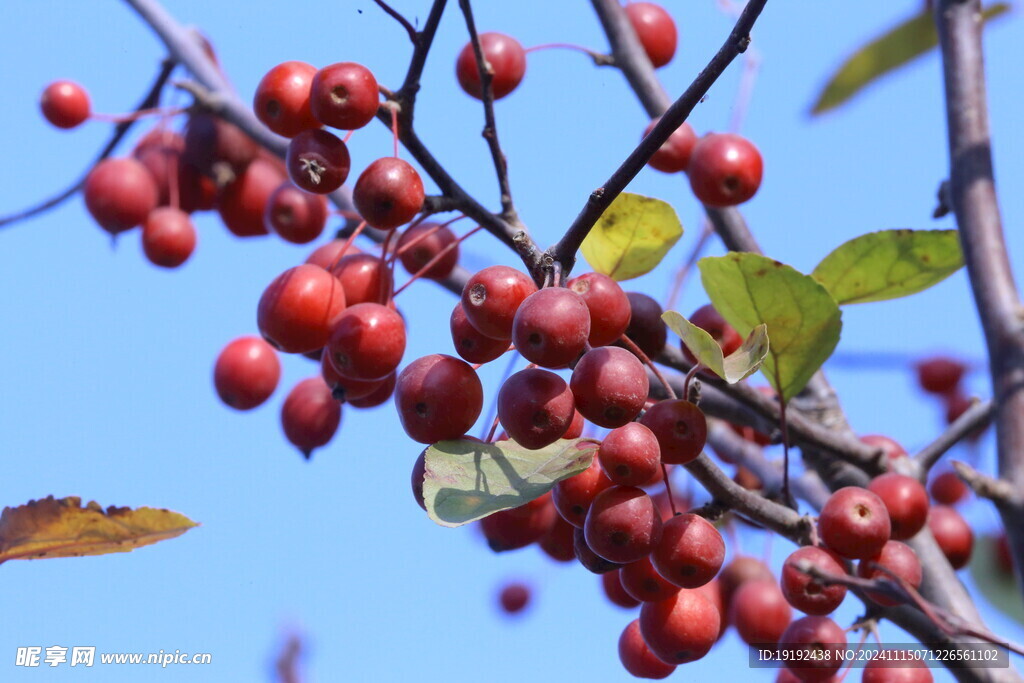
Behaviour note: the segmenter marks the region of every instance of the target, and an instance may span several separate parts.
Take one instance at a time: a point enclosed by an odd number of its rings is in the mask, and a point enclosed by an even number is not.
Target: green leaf
[[[817,115],[841,105],[877,79],[923,55],[938,45],[938,38],[932,13],[925,10],[915,16],[899,24],[860,49],[848,58],[830,79],[820,94],[811,111],[812,115]],[[987,21],[1004,14],[1011,8],[1006,2],[996,2],[983,10],[983,18]]]
[[[678,335],[689,350],[700,363],[730,384],[735,384],[757,371],[761,366],[769,351],[769,342],[766,326],[762,324],[754,328],[740,347],[727,357],[723,357],[723,350],[709,333],[692,323],[675,311],[668,311],[661,316],[669,328]]]
[[[812,272],[812,276],[825,286],[840,305],[878,301],[908,296],[926,289],[948,277],[964,265],[957,230],[916,231],[903,229],[870,233],[850,240],[831,252]]]
[[[996,557],[996,538],[991,536],[978,537],[973,549],[969,567],[971,576],[975,585],[990,604],[1020,623],[1024,623],[1024,601],[1017,583],[1012,573],[1008,573],[999,567]]]
[[[683,227],[674,209],[665,201],[630,193],[622,193],[607,208],[581,245],[582,254],[593,269],[618,281],[635,278],[653,270],[683,234]]]
[[[717,311],[742,335],[748,335],[760,324],[764,323],[771,338],[771,349],[761,368],[768,380],[785,401],[798,393],[831,354],[838,342],[842,325],[839,307],[826,289],[811,277],[800,273],[791,267],[757,254],[731,252],[723,257],[704,257],[698,264],[705,289]]]
[[[543,449],[529,450],[510,440],[489,444],[466,440],[443,441],[426,448],[424,464],[425,470],[423,492],[429,518],[442,526],[455,527],[477,520],[498,511],[518,507],[548,492],[559,480],[578,474],[590,466],[599,444],[591,439],[558,440]]]

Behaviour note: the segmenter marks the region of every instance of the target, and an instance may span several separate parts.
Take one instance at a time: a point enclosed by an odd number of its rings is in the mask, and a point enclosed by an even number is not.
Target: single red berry
[[[792,655],[786,665],[801,681],[810,682],[824,681],[836,673],[843,663],[843,652],[846,648],[847,643],[845,631],[829,618],[821,616],[807,616],[792,622],[779,639],[779,644],[785,647]]]
[[[877,555],[890,538],[891,526],[889,516],[883,501],[875,494],[861,487],[849,486],[835,491],[826,502],[819,515],[818,526],[822,541],[831,549],[847,558],[861,559]]]
[[[692,153],[688,170],[691,188],[698,200],[709,206],[716,207],[734,206],[750,199],[755,195],[761,183],[763,170],[763,162],[759,151],[753,144],[741,136],[729,133],[721,134],[710,133],[698,141]]]
[[[627,296],[630,304],[631,314],[629,325],[625,333],[645,355],[652,359],[659,355],[664,348],[667,340],[667,327],[662,319],[663,309],[653,298],[645,294],[637,292],[628,292]]]
[[[967,486],[955,471],[947,469],[933,477],[929,485],[929,491],[933,499],[941,505],[955,505],[964,499],[969,491]]]
[[[552,496],[553,502],[560,516],[575,527],[582,529],[585,523],[586,516],[593,501],[599,493],[612,486],[612,482],[603,471],[596,458],[587,469],[580,473],[557,482],[552,490]]]
[[[889,514],[891,525],[891,538],[895,540],[903,540],[911,538],[925,525],[928,514],[929,502],[927,492],[922,484],[914,478],[896,473],[890,472],[872,479],[867,488],[881,498]]]
[[[214,367],[214,385],[220,399],[228,406],[238,410],[249,410],[263,404],[276,389],[280,377],[281,369],[280,362],[274,349],[261,338],[253,336],[239,337],[229,343],[219,354]]]
[[[436,354],[420,358],[410,364],[400,373],[395,390],[395,402],[403,427],[411,438],[422,443],[430,444],[449,439],[458,439],[471,428],[482,410],[483,396],[482,384],[473,368],[463,361],[446,355]]]
[[[697,137],[690,125],[684,122],[667,139],[648,161],[648,165],[656,170],[666,173],[672,173],[683,172],[687,170],[693,150],[697,142]],[[645,129],[643,137],[648,136],[660,119],[660,117],[652,120]]]
[[[310,103],[311,85],[317,69],[311,65],[300,61],[288,61],[274,67],[264,75],[256,89],[254,98],[253,109],[258,119],[274,132],[285,137],[293,137],[302,131],[320,127],[320,122],[313,116]]]
[[[703,413],[694,403],[679,399],[660,401],[645,412],[640,421],[654,433],[660,445],[662,462],[670,464],[686,464],[697,458],[701,453],[707,440],[707,423]]]
[[[664,524],[661,540],[652,553],[651,559],[658,573],[676,586],[693,589],[707,583],[718,573],[724,563],[725,545],[720,533],[704,518],[694,514],[683,514],[674,517]]]
[[[393,290],[393,276],[391,270],[379,256],[365,253],[357,253],[353,251],[337,260],[331,272],[340,282],[345,291],[346,299],[349,305],[368,302],[379,303],[387,300]]]
[[[502,426],[516,443],[528,449],[539,449],[551,444],[563,436],[571,423],[575,411],[572,394],[566,382],[556,374],[537,368],[532,368],[515,373],[506,380],[499,391],[497,402],[497,413]]]
[[[585,302],[578,294],[564,287],[548,287],[535,292],[522,301],[513,319],[512,341],[519,353],[530,362],[545,368],[562,368],[567,366],[582,354],[590,333],[590,314]]]
[[[650,2],[631,2],[624,7],[627,16],[643,48],[655,69],[665,65],[671,61],[675,53],[677,45],[677,31],[674,20],[663,7]]]
[[[611,603],[619,607],[626,609],[631,609],[640,605],[641,601],[636,599],[626,591],[620,579],[621,569],[601,574],[601,582],[603,590],[606,596]]]
[[[327,194],[339,188],[348,177],[350,168],[350,157],[346,144],[339,138],[330,132],[320,129],[313,129],[300,132],[294,136],[288,146],[286,164],[290,179],[302,189],[315,194]]]
[[[324,269],[308,264],[304,264],[292,268],[279,275],[266,289],[260,299],[257,315],[258,326],[263,337],[279,350],[290,353],[304,353],[320,349],[327,343],[332,322],[345,308],[345,294],[339,282]]]
[[[629,299],[618,283],[608,276],[591,271],[568,281],[567,287],[581,296],[589,309],[591,318],[591,327],[589,342],[593,347],[604,346],[616,341],[624,334],[630,322],[631,312]]]
[[[360,303],[345,309],[331,324],[330,335],[325,348],[331,363],[340,375],[352,379],[367,381],[382,379],[396,370],[404,353],[406,345],[406,334],[404,321],[398,313],[383,305],[375,303]]]
[[[663,601],[642,604],[639,621],[641,633],[644,641],[655,655],[664,662],[675,665],[697,660],[706,655],[716,641],[720,632],[721,614],[713,603],[699,591],[683,589]]]
[[[140,225],[158,204],[158,189],[152,176],[143,164],[132,158],[112,158],[101,161],[90,171],[83,188],[83,195],[87,209],[97,223],[109,233],[116,234]]]
[[[925,392],[941,396],[953,394],[958,390],[962,379],[967,370],[967,366],[962,362],[956,359],[944,356],[935,356],[923,360],[916,364],[916,368],[919,385]]]
[[[649,679],[664,679],[670,675],[676,670],[676,666],[664,663],[649,648],[641,635],[639,618],[629,623],[620,636],[618,644],[619,658],[626,671],[635,677]]]
[[[528,606],[531,595],[531,591],[527,585],[520,583],[513,583],[503,587],[499,596],[499,600],[502,610],[508,614],[515,614],[520,612]]]
[[[500,265],[495,265],[483,269],[471,276],[464,288],[461,298],[462,306],[468,320],[481,334],[496,339],[511,340],[515,314],[522,302],[531,294],[537,291],[536,285],[529,276],[511,267]]]
[[[878,555],[863,559],[859,562],[857,569],[857,575],[863,578],[870,579],[882,578],[891,580],[893,575],[904,581],[915,589],[920,587],[923,575],[921,564],[914,550],[907,545],[898,541],[888,541]],[[867,595],[878,604],[884,606],[894,606],[902,602],[877,591],[868,591]],[[878,569],[876,565],[888,570]]]
[[[397,252],[402,265],[410,274],[429,279],[441,280],[449,276],[457,263],[459,256],[459,249],[455,235],[448,227],[428,222],[424,222],[410,227],[403,232],[398,242]],[[437,260],[427,269],[423,270],[436,256]]]
[[[954,569],[959,569],[967,565],[970,560],[973,548],[973,533],[971,528],[960,514],[954,508],[943,505],[937,505],[930,509],[927,525],[943,553]]]
[[[657,547],[662,535],[662,523],[660,514],[650,497],[641,488],[614,486],[598,494],[593,501],[587,514],[584,528],[587,544],[593,551],[610,562],[629,563],[647,556]]]
[[[217,201],[217,207],[220,218],[229,231],[239,237],[249,237],[269,234],[263,218],[268,201],[278,187],[285,181],[285,177],[275,165],[259,157],[248,165],[243,175],[224,187]]]
[[[730,610],[730,621],[735,627],[742,640],[749,645],[768,644],[776,644],[792,620],[792,609],[774,580],[759,579],[746,582],[738,588],[731,603]]]
[[[400,159],[393,157],[384,157],[372,162],[359,177],[353,190],[353,200],[359,213],[370,226],[383,230],[391,230],[411,221],[422,208],[425,195],[423,184],[419,175],[411,165]]]
[[[84,88],[78,84],[70,81],[55,81],[45,88],[40,99],[40,107],[45,118],[57,128],[66,129],[76,128],[90,116],[90,99]]]
[[[631,353],[618,347],[597,347],[585,353],[574,369],[570,381],[577,408],[585,418],[604,428],[617,428],[633,421],[642,409],[648,397],[649,381],[644,365]]]
[[[454,345],[458,355],[468,362],[473,363],[486,363],[496,359],[505,353],[509,346],[508,341],[485,336],[469,323],[462,306],[461,301],[455,305],[450,318],[450,329]]]
[[[331,127],[346,130],[352,130],[364,127],[373,120],[378,110],[379,98],[378,83],[370,70],[360,64],[351,62],[343,62],[330,65],[317,71],[311,82],[310,99],[311,112],[315,118],[323,124]]]
[[[306,244],[316,239],[323,231],[328,217],[328,206],[325,198],[302,191],[290,182],[284,182],[269,196],[264,209],[264,225],[267,230],[276,234],[286,241],[295,244]]]
[[[526,56],[522,45],[512,37],[496,32],[485,32],[478,36],[484,60],[489,65],[492,76],[491,87],[494,100],[503,98],[514,90],[520,83],[525,75],[526,63]],[[475,52],[471,43],[467,43],[459,54],[456,63],[456,76],[463,90],[472,97],[482,100],[483,94],[481,76],[477,66]]]
[[[327,444],[336,432],[341,420],[341,404],[333,398],[330,388],[326,385],[320,375],[300,381],[291,391],[282,406],[281,421],[283,429],[288,440],[299,449],[307,460],[311,457],[312,451]]]
[[[150,212],[142,225],[142,246],[147,259],[155,265],[166,268],[175,268],[183,264],[193,252],[196,244],[196,231],[188,214],[178,209],[170,207],[159,207]]]
[[[793,552],[784,562],[780,577],[781,588],[786,598],[793,607],[811,615],[823,616],[832,612],[841,604],[847,594],[847,587],[840,584],[825,584],[818,581],[808,574],[797,568],[805,562],[823,572],[838,576],[843,576],[846,572],[840,556],[832,551],[813,546],[804,546]]]
[[[615,484],[630,486],[646,486],[655,479],[660,471],[660,449],[655,435],[643,424],[631,422],[609,432],[602,442],[598,452],[598,460],[602,469]]]

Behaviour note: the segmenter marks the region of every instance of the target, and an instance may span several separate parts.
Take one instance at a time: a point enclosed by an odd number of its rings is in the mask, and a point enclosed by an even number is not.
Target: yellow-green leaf
[[[812,115],[821,114],[842,104],[880,77],[908,63],[938,46],[938,38],[932,13],[926,9],[913,17],[899,24],[861,48],[847,59],[826,84],[812,108]],[[1011,7],[1006,2],[996,2],[983,10],[983,18],[987,21],[1006,13]]]
[[[882,231],[863,235],[846,242],[828,255],[815,269],[812,274],[832,295],[840,305],[878,301],[908,296],[926,289],[948,277],[964,265],[957,230],[917,231],[904,229]]]
[[[674,209],[664,201],[631,193],[622,193],[607,208],[581,245],[581,253],[593,269],[618,281],[626,280],[640,276],[654,269],[683,233],[683,227]]]
[[[178,536],[198,525],[181,514],[163,509],[114,507],[103,508],[91,500],[84,508],[79,497],[58,498],[50,497],[12,508],[6,507],[0,517],[0,563],[13,559],[34,559],[96,555],[123,552]]]
[[[754,328],[740,347],[727,357],[723,356],[722,348],[707,331],[695,325],[675,311],[667,311],[661,317],[672,331],[677,334],[689,350],[700,363],[730,384],[737,383],[757,371],[761,366],[769,351],[769,342],[766,326],[762,324]]]
[[[771,339],[771,348],[761,369],[773,387],[786,401],[797,394],[831,354],[838,342],[842,325],[840,309],[828,291],[812,277],[800,273],[791,267],[758,254],[731,252],[722,257],[705,257],[698,263],[704,287],[716,310],[742,335],[749,335],[758,325],[765,324]]]
[[[480,519],[495,512],[520,506],[546,493],[560,480],[579,473],[589,467],[599,444],[591,439],[558,440],[543,449],[529,450],[510,440],[487,444],[468,440],[443,441],[427,448],[424,455],[424,499],[429,517],[441,526],[456,527]]]

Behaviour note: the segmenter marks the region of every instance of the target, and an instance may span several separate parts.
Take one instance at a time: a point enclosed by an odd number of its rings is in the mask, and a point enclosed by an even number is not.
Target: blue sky
[[[0,631],[0,677],[4,680],[179,681],[271,680],[270,663],[285,634],[297,630],[308,640],[307,680],[626,680],[614,647],[630,615],[605,603],[597,579],[576,566],[554,566],[536,548],[493,556],[472,529],[445,530],[428,521],[410,496],[407,476],[420,447],[405,437],[390,404],[372,411],[345,410],[340,432],[307,464],[285,441],[276,420],[289,386],[316,370],[305,358],[285,358],[282,384],[269,402],[253,413],[238,414],[220,405],[211,387],[212,360],[227,341],[255,331],[255,305],[265,284],[311,251],[269,238],[239,242],[209,215],[198,218],[199,245],[193,258],[177,272],[158,270],[143,260],[137,234],[126,234],[113,249],[77,198],[40,218],[0,230],[0,319],[5,320],[0,349],[0,503],[14,505],[54,493],[119,505],[168,507],[203,523],[183,537],[124,555],[6,564],[5,614]],[[814,3],[770,2],[754,33],[764,61],[744,130],[766,158],[764,186],[743,210],[767,254],[807,272],[836,245],[863,232],[894,227],[949,228],[951,219],[931,220],[935,191],[948,163],[938,57],[922,59],[832,115],[810,122],[805,113],[826,76],[851,49],[917,9],[919,2],[865,3],[861,12],[833,0]],[[49,127],[37,112],[37,96],[50,80],[69,77],[88,88],[97,112],[127,112],[146,89],[164,52],[155,39],[123,3],[11,2],[0,30],[5,139],[0,214],[25,206],[74,180],[108,136],[104,123],[65,133]],[[522,87],[496,106],[519,212],[542,244],[555,241],[582,205],[639,140],[646,118],[619,74],[568,51],[532,53]],[[387,86],[399,84],[410,49],[403,31],[368,0],[327,3],[219,3],[167,0],[169,11],[209,35],[232,81],[247,100],[265,70],[284,60],[362,62]],[[939,350],[982,362],[983,346],[963,273],[912,299],[846,308],[839,354],[885,352],[917,357]],[[454,58],[466,39],[456,3],[451,2],[425,73],[417,130],[455,177],[490,207],[498,206],[479,105],[460,91],[453,76]],[[1016,57],[1024,25],[1013,15],[989,31],[987,49],[996,167],[1012,260],[1024,267],[1024,193],[1024,150]],[[857,431],[890,434],[911,449],[925,444],[941,427],[939,408],[916,391],[909,366],[866,368],[830,363],[826,368]],[[502,30],[529,45],[565,41],[603,50],[606,45],[587,3],[476,3],[480,30]],[[94,646],[106,652],[209,651],[214,664],[147,674],[118,666],[32,671],[12,666],[17,646]],[[679,54],[660,74],[670,92],[681,92],[732,28],[713,0],[667,1],[681,32]],[[672,202],[688,231],[659,270],[627,285],[664,300],[671,274],[699,234],[700,212],[684,180],[647,170],[629,189]],[[411,339],[405,359],[451,350],[446,327],[451,295],[425,282],[399,297]],[[741,70],[734,65],[689,119],[698,132],[725,128]],[[746,654],[733,633],[706,659],[679,671],[695,680],[749,674],[735,662]],[[509,578],[535,584],[535,604],[521,619],[505,620],[496,610],[496,590]],[[382,125],[356,133],[350,147],[356,169],[390,152],[390,138]],[[515,258],[482,233],[466,244],[463,264],[472,269]],[[1021,628],[984,606],[993,630],[1020,641]],[[977,530],[992,528],[996,516],[980,503],[965,510]],[[427,0],[397,0],[392,4],[411,18],[426,16]],[[685,315],[707,300],[692,281],[679,307]],[[488,399],[494,395],[505,363],[481,371]],[[742,533],[743,552],[765,553],[763,537]],[[971,391],[988,396],[984,372],[969,377]],[[790,545],[778,540],[769,548],[777,564]],[[839,614],[847,623],[859,612],[853,599]],[[990,464],[992,442],[986,438],[978,456]]]

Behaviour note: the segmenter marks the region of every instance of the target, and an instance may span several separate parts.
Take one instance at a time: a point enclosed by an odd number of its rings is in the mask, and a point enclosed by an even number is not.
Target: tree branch
[[[990,422],[995,412],[995,405],[990,401],[976,402],[961,415],[935,440],[913,456],[913,460],[918,470],[916,474],[921,480],[925,480],[929,471],[947,451],[964,438],[976,430],[984,427]]]
[[[415,45],[417,41],[417,32],[414,26],[400,13],[383,0],[374,0],[377,5],[387,14],[396,20],[406,31],[412,43]]]

